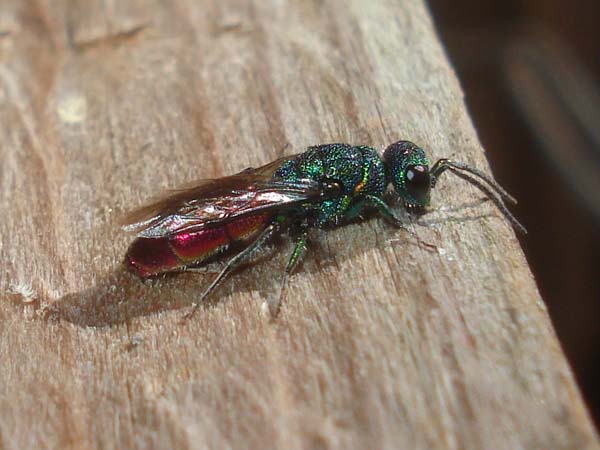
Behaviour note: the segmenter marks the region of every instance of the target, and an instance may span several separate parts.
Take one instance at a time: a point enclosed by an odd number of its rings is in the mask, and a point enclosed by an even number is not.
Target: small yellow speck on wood
[[[0,3],[0,251],[0,449],[73,448],[281,449],[304,448],[359,449],[596,449],[598,440],[513,231],[490,205],[477,203],[478,193],[455,178],[442,179],[432,198],[436,211],[413,231],[442,250],[436,254],[416,245],[412,237],[375,220],[315,234],[304,263],[289,281],[279,318],[270,322],[262,305],[277,293],[289,246],[285,242],[227,281],[209,305],[183,326],[180,318],[214,274],[189,273],[143,283],[118,267],[131,237],[120,232],[117,219],[155,194],[195,179],[227,175],[315,144],[339,141],[380,147],[403,138],[424,146],[433,158],[452,155],[483,169],[487,165],[463,103],[461,91],[421,0],[228,1],[147,1],[59,0],[51,3],[5,0]]]

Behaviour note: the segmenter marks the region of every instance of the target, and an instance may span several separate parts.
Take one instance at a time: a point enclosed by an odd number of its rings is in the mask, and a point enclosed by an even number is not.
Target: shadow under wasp
[[[285,157],[258,168],[249,168],[233,176],[199,181],[196,186],[182,191],[132,213],[125,228],[137,232],[137,236],[126,252],[125,265],[141,278],[148,278],[170,272],[194,270],[215,260],[229,258],[222,269],[202,294],[186,317],[191,317],[198,307],[234,269],[249,258],[275,235],[287,232],[295,244],[284,271],[281,293],[289,275],[296,267],[304,251],[310,229],[334,227],[360,217],[365,210],[373,210],[393,225],[406,230],[404,224],[393,212],[383,197],[390,185],[410,213],[423,214],[430,202],[430,192],[443,172],[450,172],[467,181],[482,191],[516,229],[524,233],[525,229],[508,210],[502,201],[516,203],[515,199],[487,174],[465,164],[442,158],[430,168],[425,152],[411,141],[399,141],[388,146],[381,156],[371,147],[335,143],[309,147],[305,152]],[[271,310],[275,315],[279,305]]]

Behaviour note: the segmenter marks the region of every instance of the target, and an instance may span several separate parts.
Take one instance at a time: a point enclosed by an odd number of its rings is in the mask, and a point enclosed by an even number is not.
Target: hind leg
[[[266,241],[277,231],[278,227],[276,224],[269,224],[262,232],[251,244],[242,251],[228,260],[225,266],[206,289],[200,297],[199,300],[192,305],[192,310],[184,316],[184,319],[190,319],[195,313],[202,302],[214,291],[227,275],[247,259],[256,251],[265,244]]]

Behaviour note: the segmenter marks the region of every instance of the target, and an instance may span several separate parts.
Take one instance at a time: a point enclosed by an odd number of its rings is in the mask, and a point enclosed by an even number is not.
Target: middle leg
[[[298,233],[295,237],[295,243],[294,248],[289,258],[282,278],[279,295],[276,303],[268,306],[273,319],[278,315],[283,299],[284,294],[288,280],[290,274],[294,271],[306,249],[306,245],[308,234],[308,226],[301,226]]]

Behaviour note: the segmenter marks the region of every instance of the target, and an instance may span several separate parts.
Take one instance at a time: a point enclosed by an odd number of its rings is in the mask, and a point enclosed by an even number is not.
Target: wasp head
[[[423,150],[412,142],[406,141],[399,141],[387,147],[383,154],[383,158],[386,169],[386,174],[387,182],[392,184],[395,191],[403,201],[405,206],[409,211],[418,212],[423,212],[425,208],[429,205],[430,200],[431,180],[429,168],[429,162]]]

